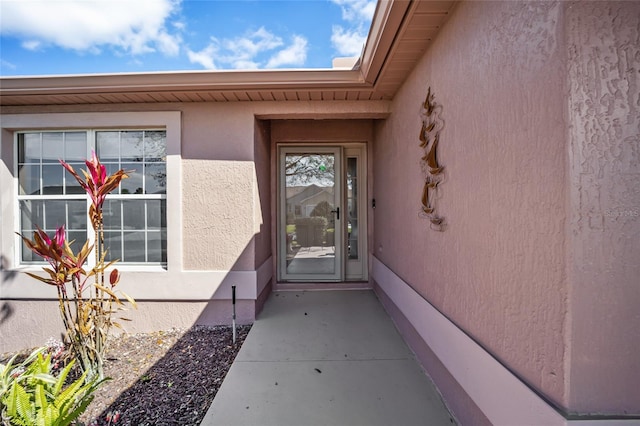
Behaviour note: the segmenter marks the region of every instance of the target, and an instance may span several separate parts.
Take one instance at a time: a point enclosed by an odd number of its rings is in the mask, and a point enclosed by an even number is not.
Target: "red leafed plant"
[[[116,261],[105,262],[106,255],[102,209],[106,196],[120,185],[121,180],[129,176],[122,169],[107,177],[105,168],[93,152],[91,159],[86,161],[87,171],[82,170],[84,178],[77,174],[72,166],[60,160],[61,164],[80,184],[90,197],[91,201],[89,216],[95,236],[95,245],[87,240],[77,254],[73,252],[65,236],[64,225],[57,228],[54,236],[50,237],[39,227],[33,236],[33,240],[21,235],[26,246],[32,251],[46,260],[50,267],[43,267],[46,277],[28,273],[33,278],[56,287],[61,315],[66,331],[66,338],[71,351],[89,380],[97,377],[99,381],[104,377],[103,362],[110,330],[112,326],[121,327],[119,323],[112,320],[112,315],[125,307],[124,301],[119,297],[115,289],[120,277],[118,270],[114,268],[108,275],[108,284],[105,280],[106,272]],[[87,261],[93,250],[95,257],[95,264],[91,269],[87,269]],[[118,292],[135,308],[135,301],[123,292]]]

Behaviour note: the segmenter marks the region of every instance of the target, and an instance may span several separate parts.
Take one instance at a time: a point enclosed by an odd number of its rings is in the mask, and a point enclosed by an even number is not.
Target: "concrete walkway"
[[[373,292],[364,291],[277,292],[271,295],[258,319],[255,323],[201,425],[232,426],[303,426],[326,425],[338,426],[413,425],[451,425],[453,421],[429,378],[422,371]]]

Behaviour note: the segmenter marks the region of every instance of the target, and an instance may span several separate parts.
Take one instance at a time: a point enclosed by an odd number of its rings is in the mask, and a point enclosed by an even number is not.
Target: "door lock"
[[[337,208],[335,210],[331,210],[331,212],[336,214],[336,219],[339,220],[340,218],[340,211],[339,207],[335,207]]]

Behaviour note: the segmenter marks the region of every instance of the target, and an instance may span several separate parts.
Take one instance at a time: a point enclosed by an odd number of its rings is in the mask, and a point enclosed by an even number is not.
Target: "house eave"
[[[1,84],[0,92],[3,96],[18,95],[62,94],[78,94],[151,91],[163,92],[172,91],[231,90],[277,89],[284,90],[313,87],[321,88],[362,86],[364,82],[359,71],[326,69],[328,70],[271,70],[249,71],[187,71],[177,72],[75,75],[22,77],[5,77],[0,80]]]
[[[246,71],[230,70],[74,75],[14,77],[0,77],[0,107],[25,107],[43,105],[69,105],[147,103],[260,101],[376,101],[391,100],[402,83],[441,28],[456,1],[379,0],[372,22],[370,33],[359,61],[354,69],[323,69],[255,70]]]

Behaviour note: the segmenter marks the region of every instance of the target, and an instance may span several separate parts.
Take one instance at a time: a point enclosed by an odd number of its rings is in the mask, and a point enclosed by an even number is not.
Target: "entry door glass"
[[[339,148],[300,149],[284,148],[281,151],[281,166],[280,179],[281,197],[280,244],[280,279],[287,281],[338,281],[342,279],[341,263],[342,220],[340,184],[341,161]]]

